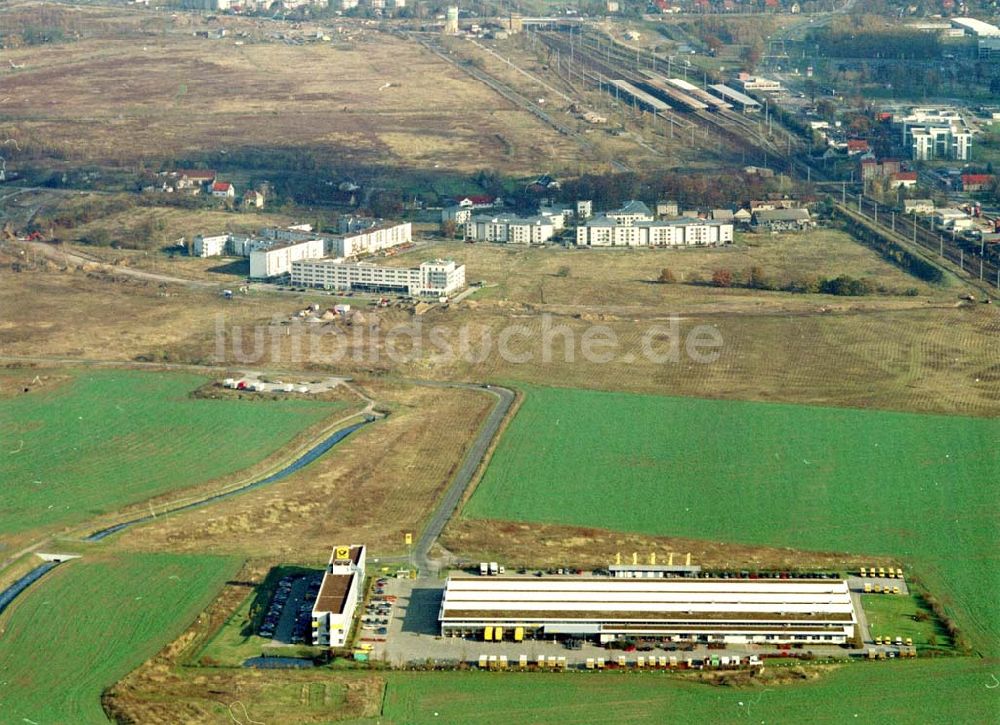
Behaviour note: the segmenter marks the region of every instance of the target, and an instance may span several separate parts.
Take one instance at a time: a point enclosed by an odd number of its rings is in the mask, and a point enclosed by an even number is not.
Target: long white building
[[[342,257],[352,257],[364,254],[373,254],[380,251],[411,242],[412,238],[412,226],[410,222],[396,224],[382,224],[360,231],[331,238],[327,248],[327,256]]]
[[[318,235],[313,232],[311,226],[305,225],[283,229],[269,229],[264,232],[266,236],[284,241],[302,241],[312,238],[323,238],[326,245],[326,256],[335,257],[350,257],[373,253],[411,242],[412,238],[412,223],[406,222],[397,224],[382,222],[378,220],[367,220],[367,224],[356,218],[351,218],[339,235]]]
[[[322,583],[312,610],[312,644],[318,646],[344,647],[350,635],[356,610],[363,597],[363,586],[365,575],[365,546],[361,545],[335,546],[323,577]]]
[[[854,637],[857,618],[846,580],[798,579],[776,580],[722,579],[640,579],[597,577],[490,577],[461,575],[449,577],[439,613],[442,636],[477,637],[488,628],[508,632],[511,639],[563,636],[592,638],[602,642],[636,636],[671,637],[674,641],[778,644],[796,642],[841,644]]]
[[[250,278],[255,279],[266,279],[283,276],[290,273],[293,263],[302,260],[323,258],[325,251],[325,244],[323,239],[310,239],[302,242],[279,242],[269,246],[260,246],[251,250],[249,255],[250,261]]]
[[[454,261],[441,259],[424,262],[419,267],[411,268],[381,266],[366,262],[349,262],[341,258],[331,259],[303,260],[292,264],[291,283],[297,285],[348,291],[354,290],[381,293],[399,293],[414,297],[425,296],[447,296],[465,287],[465,265],[457,265]]]
[[[540,215],[529,217],[520,217],[511,215],[491,216],[474,216],[464,225],[464,238],[468,241],[482,241],[517,244],[541,244],[551,239],[563,227],[564,217],[561,213],[552,215]]]
[[[667,246],[718,245],[732,243],[734,227],[732,222],[686,218],[657,221],[640,221],[624,224],[602,215],[577,228],[576,245],[581,246],[625,246],[629,247],[644,246],[650,247]]]

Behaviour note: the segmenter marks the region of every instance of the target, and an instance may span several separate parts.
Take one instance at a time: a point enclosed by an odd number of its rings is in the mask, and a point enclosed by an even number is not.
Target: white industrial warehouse
[[[361,545],[335,546],[328,564],[312,612],[312,644],[319,646],[344,647],[352,627],[356,609],[362,598],[365,572],[365,547]]]
[[[854,637],[857,619],[846,580],[780,579],[770,580],[679,578],[642,579],[599,577],[494,577],[452,575],[447,582],[439,614],[441,635],[496,639],[549,638],[555,636],[582,637],[606,642],[625,637],[669,637],[674,641],[777,644],[803,642],[841,644]]]

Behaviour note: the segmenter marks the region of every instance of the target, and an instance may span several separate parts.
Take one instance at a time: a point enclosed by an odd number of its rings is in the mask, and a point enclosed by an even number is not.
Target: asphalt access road
[[[460,387],[481,390],[497,397],[498,401],[484,423],[464,459],[451,484],[418,539],[411,555],[411,564],[423,574],[430,574],[433,564],[429,558],[429,551],[443,530],[472,481],[478,467],[488,451],[515,399],[514,391],[505,388],[495,386],[423,383],[418,384],[440,387]]]

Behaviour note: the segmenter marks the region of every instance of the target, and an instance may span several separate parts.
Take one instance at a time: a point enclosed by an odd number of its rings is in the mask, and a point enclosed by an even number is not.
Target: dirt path
[[[96,266],[111,274],[131,277],[137,279],[159,283],[172,284],[198,289],[220,289],[225,285],[222,283],[208,282],[143,271],[124,266],[112,265],[77,251],[72,251],[43,242],[27,241],[21,243],[32,249],[35,253],[56,263],[86,265]]]

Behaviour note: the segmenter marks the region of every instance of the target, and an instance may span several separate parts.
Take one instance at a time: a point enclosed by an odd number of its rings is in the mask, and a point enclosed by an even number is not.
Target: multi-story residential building
[[[653,221],[654,217],[653,214],[647,205],[640,201],[630,200],[624,204],[622,208],[604,213],[605,217],[612,220],[623,226],[628,226],[638,222],[642,222]]]
[[[473,210],[471,206],[466,206],[455,205],[446,207],[442,211],[442,223],[454,222],[458,226],[464,225],[470,221],[473,214]]]
[[[374,253],[412,241],[412,224],[408,222],[395,224],[376,219],[351,217],[340,220],[341,233],[337,235],[322,235],[326,246],[326,256],[337,257],[350,257]],[[313,233],[311,225],[300,225],[282,229],[278,228],[265,230],[264,235],[270,238],[283,241],[303,241],[321,236]]]
[[[947,108],[913,108],[908,115],[898,120],[901,126],[904,146],[910,149],[914,161],[925,161],[937,159],[971,160],[972,134],[963,117],[956,110]]]
[[[196,236],[193,241],[193,255],[199,257],[206,257],[219,256],[226,253],[231,237],[230,233],[220,235],[208,236],[200,235]]]
[[[269,245],[262,243],[251,249],[249,256],[250,260],[250,278],[255,279],[268,279],[283,276],[290,273],[294,262],[309,259],[318,259],[324,256],[325,248],[324,239],[311,239],[306,241],[290,242],[279,242]]]
[[[553,216],[541,215],[529,217],[505,216],[474,216],[465,225],[465,239],[469,241],[484,241],[517,244],[541,244],[551,239],[557,231],[563,228],[563,218],[561,214]]]
[[[327,255],[337,257],[352,257],[364,254],[371,254],[404,244],[412,242],[412,226],[410,222],[397,224],[385,223],[375,225],[361,231],[357,231],[333,238],[327,239]]]
[[[638,221],[631,224],[623,224],[606,216],[600,216],[585,225],[577,226],[577,246],[676,246],[728,244],[732,242],[734,225],[731,221],[722,221],[685,218],[661,221]]]
[[[314,259],[292,263],[291,284],[347,291],[354,290],[381,293],[402,293],[412,297],[427,296],[447,296],[465,287],[465,265],[457,265],[454,261],[438,259],[426,262],[415,268],[389,267],[363,262],[350,263],[343,259]]]

